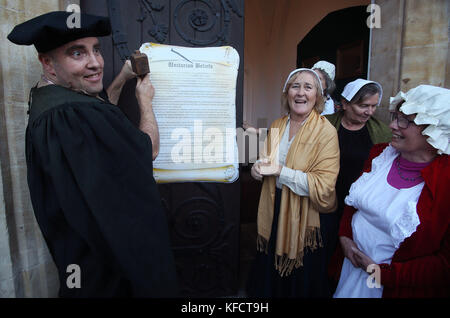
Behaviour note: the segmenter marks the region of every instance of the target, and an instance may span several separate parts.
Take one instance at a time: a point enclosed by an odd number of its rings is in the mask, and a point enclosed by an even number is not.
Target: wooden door
[[[168,217],[172,248],[175,256],[178,276],[182,295],[194,297],[213,297],[235,295],[238,287],[239,257],[239,231],[240,179],[232,184],[208,183],[178,183],[159,185],[162,201]],[[243,68],[244,22],[244,0],[238,0],[105,0],[81,0],[82,12],[106,16],[110,16],[113,32],[112,36],[100,39],[105,62],[105,88],[122,67],[124,59],[145,42],[150,42],[193,47],[230,45],[238,51],[241,59],[237,87],[236,112],[238,128],[242,126]],[[118,105],[136,126],[139,122],[139,112],[134,92],[135,80],[126,84]]]

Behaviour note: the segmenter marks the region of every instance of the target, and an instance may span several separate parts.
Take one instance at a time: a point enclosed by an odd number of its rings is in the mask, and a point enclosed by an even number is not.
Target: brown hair
[[[379,94],[379,98],[381,98],[381,92],[380,88],[377,84],[373,83],[369,83],[369,84],[364,85],[355,95],[349,103],[354,104],[358,104],[362,102],[366,97],[369,97],[374,95],[378,93]]]

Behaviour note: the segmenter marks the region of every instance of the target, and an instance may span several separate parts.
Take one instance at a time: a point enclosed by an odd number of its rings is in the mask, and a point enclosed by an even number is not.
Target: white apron
[[[420,223],[416,209],[417,202],[424,185],[424,182],[407,189],[397,189],[388,184],[387,177],[394,160],[399,154],[390,144],[381,154],[372,161],[372,171],[364,174],[352,184],[348,195],[345,199],[345,203],[357,209],[352,219],[352,227],[353,239],[359,249],[378,264],[384,263],[390,264],[394,253],[403,241],[414,233]],[[337,289],[334,295],[335,298],[345,297],[354,298],[382,298],[383,286],[377,288],[367,282],[375,283],[368,273],[359,268],[355,268],[349,260],[345,257]]]

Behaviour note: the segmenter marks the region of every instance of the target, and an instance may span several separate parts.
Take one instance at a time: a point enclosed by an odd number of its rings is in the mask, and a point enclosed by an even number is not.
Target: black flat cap
[[[80,23],[78,27],[69,28],[67,20],[74,13],[63,11],[55,11],[41,15],[16,26],[7,37],[13,43],[21,45],[34,45],[39,53],[44,53],[75,40],[86,37],[96,37],[111,35],[111,28],[109,18],[80,13],[79,19]],[[69,22],[77,20],[69,19]]]

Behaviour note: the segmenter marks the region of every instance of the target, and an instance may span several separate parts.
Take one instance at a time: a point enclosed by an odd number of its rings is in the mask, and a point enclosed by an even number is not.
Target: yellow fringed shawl
[[[319,116],[314,109],[305,123],[296,134],[288,152],[286,160],[287,167],[307,173],[309,192],[309,197],[299,196],[283,185],[276,237],[275,258],[275,267],[283,277],[289,275],[293,269],[303,265],[303,257],[305,249],[308,248],[312,251],[321,246],[320,223],[319,213],[333,212],[337,204],[335,190],[335,185],[339,169],[339,144],[336,130],[325,117]],[[276,177],[264,177],[258,211],[257,225],[258,229],[257,247],[259,251],[266,252],[271,232],[274,208]],[[272,125],[266,140],[265,148],[266,154],[272,162],[278,158],[279,143],[286,128],[288,115],[275,121]]]

